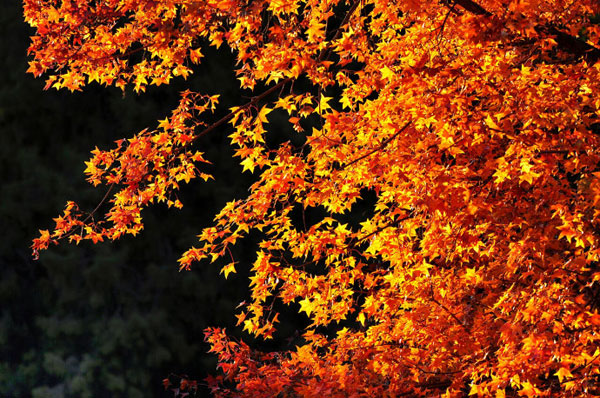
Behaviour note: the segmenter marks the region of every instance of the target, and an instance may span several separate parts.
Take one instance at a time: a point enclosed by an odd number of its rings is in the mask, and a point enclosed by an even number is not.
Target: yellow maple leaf
[[[569,369],[568,369],[565,367],[561,367],[559,370],[554,373],[559,379],[560,382],[562,383],[565,378],[572,378],[573,376]]]
[[[321,96],[319,104],[319,108],[321,112],[328,109],[331,109],[331,106],[327,103],[333,98],[329,97],[326,97],[322,95]]]
[[[259,112],[258,116],[257,117],[258,120],[263,123],[268,123],[268,119],[265,117],[273,110],[264,105]]]
[[[489,114],[488,114],[485,120],[485,123],[491,128],[498,131],[502,131],[501,127],[499,127]]]
[[[386,66],[384,66],[381,70],[382,77],[385,79],[390,80],[395,76],[395,74],[391,69]]]
[[[307,298],[304,299],[300,301],[299,300],[300,307],[300,311],[304,311],[309,316],[313,311],[315,306],[314,302],[313,302]]]
[[[528,397],[533,397],[538,395],[542,392],[537,388],[532,384],[532,383],[528,381],[524,381],[522,384],[522,388],[519,392],[519,395],[524,395]]]
[[[222,267],[220,273],[224,274],[225,278],[226,279],[227,279],[229,274],[232,273],[236,273],[235,267],[235,263],[233,262]]]
[[[365,316],[363,312],[362,312],[358,315],[357,319],[363,327],[365,324]]]
[[[254,171],[254,167],[255,169],[256,164],[253,158],[252,158],[249,157],[245,159],[240,163],[243,167],[243,171],[249,170],[252,174]]]

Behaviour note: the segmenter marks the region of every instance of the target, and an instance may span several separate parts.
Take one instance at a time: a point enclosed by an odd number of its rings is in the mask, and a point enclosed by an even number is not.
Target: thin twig
[[[111,192],[115,184],[111,182],[111,184],[103,197],[97,205],[88,215],[82,222],[85,224],[94,214],[102,205],[106,200]],[[64,236],[65,237],[69,235]]]
[[[460,326],[464,328],[467,333],[471,334],[471,332],[469,328],[452,312],[444,305],[436,299],[435,300],[434,294],[433,287],[434,286],[430,285],[431,293],[431,301],[432,301],[446,311]]]
[[[385,140],[377,147],[365,154],[351,161],[342,167],[341,170],[342,170],[373,154],[374,153],[379,151],[382,149],[402,132],[411,125],[412,121],[413,120],[411,120],[402,127],[401,129]]]
[[[349,21],[352,15],[358,6],[361,2],[361,0],[356,0],[351,6],[346,14],[344,19],[337,29],[335,35],[330,39],[330,43],[336,40],[340,37],[342,33],[342,29]],[[331,46],[327,50],[322,52],[317,59],[318,63],[328,58],[331,51]]]
[[[251,101],[250,101],[233,111],[223,117],[206,128],[201,132],[197,136],[198,138],[203,136],[232,119],[239,111],[246,109],[256,104],[256,103],[291,81],[292,81],[292,78],[288,78],[283,80],[274,86],[270,88],[262,93],[256,96],[252,97]]]

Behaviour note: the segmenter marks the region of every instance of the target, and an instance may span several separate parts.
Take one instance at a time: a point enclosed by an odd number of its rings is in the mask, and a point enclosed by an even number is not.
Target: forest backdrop
[[[242,278],[222,279],[215,268],[208,267],[191,272],[177,273],[177,258],[193,241],[199,225],[208,223],[221,204],[244,192],[248,183],[235,170],[240,168],[231,158],[232,152],[223,136],[211,136],[210,157],[226,165],[219,179],[200,190],[187,191],[184,196],[201,204],[170,213],[158,207],[146,212],[148,227],[137,239],[127,238],[117,244],[69,246],[59,248],[33,262],[29,247],[41,220],[50,220],[67,198],[85,199],[89,205],[98,200],[98,192],[84,180],[84,162],[95,145],[102,147],[156,122],[176,105],[182,84],[154,89],[142,97],[130,91],[92,87],[77,93],[43,91],[44,82],[26,73],[30,28],[24,23],[20,1],[0,1],[0,177],[0,223],[4,231],[0,246],[0,396],[12,398],[125,397],[129,398],[173,396],[171,391],[165,392],[161,380],[173,372],[201,378],[215,369],[216,361],[203,341],[203,329],[210,325],[234,325],[235,319],[230,316],[248,288]],[[230,55],[222,51],[213,55],[186,84],[209,91],[219,90],[225,97],[237,95]]]

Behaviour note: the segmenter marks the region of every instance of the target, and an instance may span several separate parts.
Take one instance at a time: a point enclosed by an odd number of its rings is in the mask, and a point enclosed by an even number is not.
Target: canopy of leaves
[[[107,150],[95,149],[85,171],[91,184],[110,186],[105,214],[88,213],[70,201],[52,230],[43,230],[33,245],[35,254],[60,240],[97,242],[141,231],[141,208],[158,201],[180,208],[176,193],[183,181],[211,178],[202,165],[208,163],[197,138],[215,130],[227,133],[244,169],[258,176],[246,197],[227,204],[199,235],[200,243],[180,256],[182,270],[203,259],[226,259],[222,271],[226,277],[240,267],[250,267],[251,297],[241,306],[237,324],[251,335],[272,338],[282,302],[307,315],[310,323],[293,351],[262,352],[229,337],[223,329],[208,329],[206,335],[223,373],[208,381],[216,396],[465,396],[593,396],[599,394],[600,287],[598,214],[600,199],[599,134],[600,84],[598,2],[542,0],[416,1],[186,0],[24,0],[25,18],[37,31],[32,37],[30,72],[47,78],[47,87],[77,90],[91,81],[141,90],[191,73],[207,45],[230,47],[237,59],[236,72],[242,88],[251,90],[253,96],[210,125],[205,115],[218,107],[218,97],[184,90],[179,106],[153,130],[145,130]],[[253,265],[237,264],[230,248],[254,229],[263,233]],[[273,145],[269,121],[285,116],[297,138]]]

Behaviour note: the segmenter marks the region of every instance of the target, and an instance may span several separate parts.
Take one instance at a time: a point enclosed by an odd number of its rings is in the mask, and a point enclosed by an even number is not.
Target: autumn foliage
[[[53,229],[43,231],[33,244],[34,253],[60,241],[110,240],[142,230],[141,208],[161,202],[178,207],[177,191],[181,183],[208,178],[198,138],[207,133],[228,135],[244,170],[258,176],[246,197],[227,204],[199,234],[199,243],[180,257],[182,270],[205,260],[221,262],[225,276],[241,267],[249,267],[251,295],[236,317],[245,332],[269,340],[278,323],[277,302],[304,313],[310,321],[295,349],[263,353],[217,328],[207,330],[205,337],[218,357],[221,374],[208,380],[215,396],[282,397],[306,396],[355,397],[442,396],[446,397],[595,396],[600,394],[600,151],[600,6],[597,1],[517,0],[271,0],[24,0],[25,19],[36,29],[29,50],[32,57],[29,72],[46,78],[48,88],[77,90],[92,82],[140,91],[190,74],[202,58],[203,46],[228,46],[237,58],[236,73],[242,88],[253,92],[221,120],[207,125],[205,115],[218,107],[217,95],[183,91],[179,106],[153,130],[145,130],[107,150],[95,149],[85,172],[90,183],[107,187],[108,210],[85,211],[70,201]],[[268,146],[269,117],[283,114],[304,144]],[[253,265],[236,263],[229,249],[253,230],[263,232]]]

